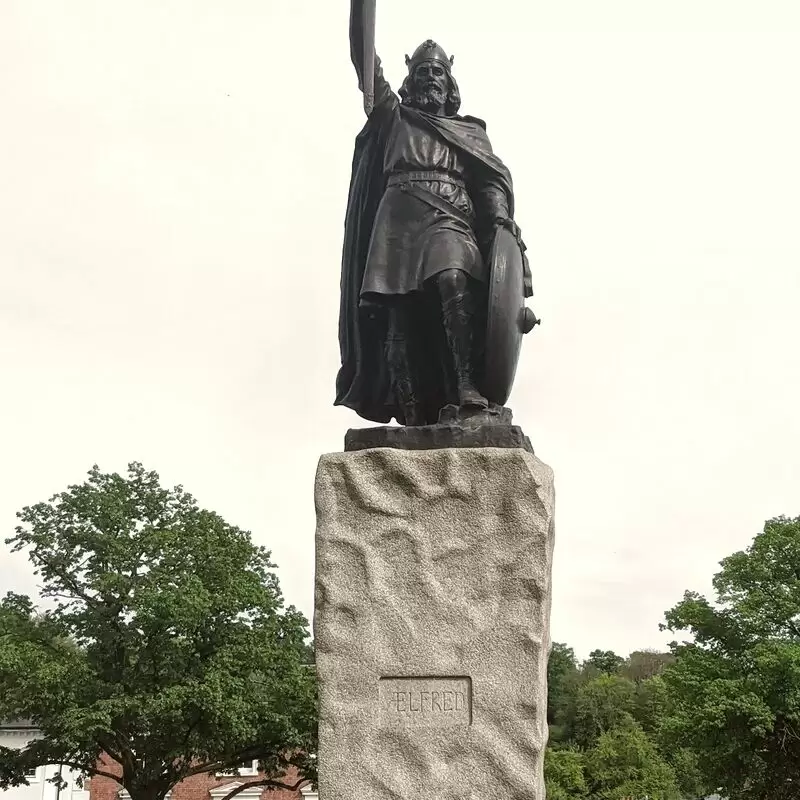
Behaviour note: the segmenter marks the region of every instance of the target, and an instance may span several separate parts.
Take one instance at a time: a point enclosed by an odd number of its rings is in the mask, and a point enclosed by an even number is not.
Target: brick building
[[[165,800],[222,800],[234,788],[243,783],[258,781],[257,769],[242,769],[239,776],[223,775],[205,773],[193,776],[176,785]],[[244,790],[236,796],[235,800],[318,800],[317,792],[311,790],[311,786],[307,785],[294,792],[257,786]],[[88,782],[89,794],[86,800],[130,800],[130,795],[115,782],[108,778],[95,776]],[[290,773],[284,781],[290,784],[296,782],[296,777]]]
[[[77,784],[78,773],[68,768],[51,765],[37,768],[28,778],[30,785],[10,788],[4,791],[0,790],[0,800],[130,800],[129,794],[110,778],[96,776],[86,781],[82,789]],[[239,770],[239,775],[226,775],[202,774],[194,776],[175,786],[167,796],[167,800],[221,800],[236,786],[257,781],[259,776],[254,766]],[[295,792],[257,787],[244,790],[236,796],[236,800],[318,800],[317,793],[308,784]],[[26,722],[0,723],[0,745],[8,747],[21,748],[39,735],[35,727]],[[68,787],[60,790],[47,780],[60,772]],[[289,785],[297,781],[291,773],[285,780]],[[114,762],[110,762],[105,765],[109,772],[114,772]]]

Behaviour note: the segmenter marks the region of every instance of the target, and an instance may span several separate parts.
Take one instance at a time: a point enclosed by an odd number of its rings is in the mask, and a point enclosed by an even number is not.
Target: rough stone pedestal
[[[412,451],[382,448],[322,456],[317,473],[316,595],[314,624],[320,703],[318,764],[320,800],[543,800],[542,760],[546,742],[546,668],[549,645],[554,496],[552,470],[525,450],[489,448]]]

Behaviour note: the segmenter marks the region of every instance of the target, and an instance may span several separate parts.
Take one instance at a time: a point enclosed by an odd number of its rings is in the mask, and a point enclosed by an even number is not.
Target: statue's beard
[[[447,98],[447,94],[439,86],[416,86],[410,94],[409,101],[411,105],[426,111],[435,111],[446,106]]]

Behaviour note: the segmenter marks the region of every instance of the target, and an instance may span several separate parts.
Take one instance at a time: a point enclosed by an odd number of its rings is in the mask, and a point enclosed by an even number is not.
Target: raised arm
[[[376,108],[385,108],[388,104],[392,105],[398,101],[384,77],[380,60],[375,53],[374,41],[375,8],[376,0],[351,0],[350,35],[351,58],[357,73],[359,89],[365,94],[365,110],[368,115]]]
[[[366,94],[372,92],[372,79],[374,74],[374,33],[376,0],[351,0],[350,33],[351,59],[356,69],[359,83],[359,89]],[[367,75],[368,69],[373,74]],[[369,45],[369,49],[365,49],[365,45]]]

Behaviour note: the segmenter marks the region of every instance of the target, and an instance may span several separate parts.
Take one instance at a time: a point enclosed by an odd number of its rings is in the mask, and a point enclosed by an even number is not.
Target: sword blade
[[[363,44],[364,94],[364,109],[368,116],[373,111],[374,103],[375,42],[376,0],[363,0],[362,15]]]

